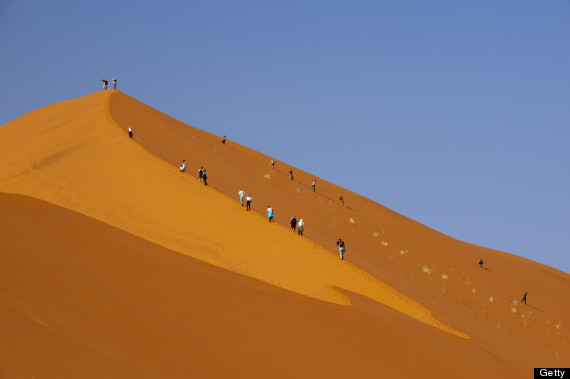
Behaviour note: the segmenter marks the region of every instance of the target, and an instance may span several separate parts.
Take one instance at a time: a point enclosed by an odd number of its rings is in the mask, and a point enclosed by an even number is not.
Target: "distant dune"
[[[0,308],[3,342],[0,346],[0,370],[5,376],[122,377],[199,376],[232,377],[378,377],[384,373],[404,377],[530,377],[533,367],[570,367],[569,322],[570,275],[529,260],[455,240],[354,193],[281,162],[277,156],[275,168],[270,167],[271,158],[235,143],[182,123],[118,91],[105,91],[41,108],[0,127],[0,253],[1,265]],[[293,214],[306,223],[303,238],[290,230],[288,223]],[[240,206],[237,194],[240,187],[253,197],[252,212]],[[348,244],[344,262],[339,259],[335,243],[340,236]],[[198,182],[197,172],[201,165],[208,169],[208,187]],[[270,204],[275,211],[277,223],[269,223],[264,211]],[[182,159],[186,159],[187,173],[178,172]],[[127,137],[129,124],[134,128],[134,140]],[[519,303],[523,293],[528,292],[528,304]],[[486,262],[483,270],[477,263],[481,257]],[[316,192],[310,189],[316,178]]]

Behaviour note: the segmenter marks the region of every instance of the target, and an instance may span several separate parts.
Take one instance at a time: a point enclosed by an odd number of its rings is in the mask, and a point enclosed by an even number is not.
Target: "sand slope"
[[[108,91],[49,106],[30,113],[0,128],[0,191],[24,194],[73,210],[169,249],[252,278],[330,303],[326,306],[352,313],[350,324],[375,319],[380,303],[393,309],[381,318],[394,325],[412,317],[426,324],[411,339],[402,328],[402,334],[393,334],[394,358],[399,348],[438,336],[447,335],[441,353],[453,354],[453,346],[464,344],[484,355],[484,361],[495,370],[506,370],[512,374],[525,373],[534,366],[562,366],[569,361],[568,333],[569,309],[564,300],[570,292],[570,276],[559,271],[515,256],[478,247],[452,239],[393,212],[378,204],[318,178],[316,194],[309,189],[313,176],[294,168],[295,180],[291,181],[288,174],[290,167],[277,160],[276,170],[269,169],[270,158],[232,142],[222,145],[217,137],[183,124],[117,91]],[[306,221],[306,238],[299,238],[284,226],[293,213]],[[237,191],[240,187],[253,195],[255,212],[246,213],[237,201]],[[348,243],[347,261],[339,262],[334,243],[340,235]],[[202,164],[208,169],[210,186],[206,188],[198,184],[194,174]],[[261,214],[268,204],[272,205],[281,224],[269,224]],[[177,167],[184,157],[189,163],[189,174],[179,174]],[[529,305],[516,304],[524,291],[529,291]],[[129,124],[134,126],[136,140],[129,140],[125,130]],[[476,264],[481,256],[490,270],[481,270]],[[433,372],[443,369],[437,360],[430,360]],[[471,365],[457,355],[458,368]],[[344,192],[345,207],[341,207],[336,198]],[[429,343],[417,352],[424,354],[434,347]],[[371,343],[369,349],[379,348]]]
[[[182,255],[82,215],[48,203],[19,195],[0,194],[2,250],[0,254],[0,307],[2,319],[0,330],[0,371],[3,377],[371,377],[387,374],[416,377],[427,371],[440,373],[444,377],[458,377],[467,367],[472,377],[480,377],[491,373],[510,374],[510,368],[498,359],[465,340],[440,331],[376,303],[355,297],[356,308],[341,306],[308,298]],[[473,361],[487,361],[487,365],[479,366]],[[452,364],[447,363],[451,356],[456,361]],[[416,364],[406,365],[411,358]],[[435,344],[438,350],[427,348]]]

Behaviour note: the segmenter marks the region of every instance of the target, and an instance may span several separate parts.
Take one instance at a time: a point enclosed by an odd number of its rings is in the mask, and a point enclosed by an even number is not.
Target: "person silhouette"
[[[521,304],[523,301],[526,305],[527,301],[527,294],[529,293],[525,292],[521,301]]]

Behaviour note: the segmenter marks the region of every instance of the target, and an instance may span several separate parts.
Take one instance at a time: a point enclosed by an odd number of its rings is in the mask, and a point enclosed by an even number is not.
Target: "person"
[[[202,182],[203,178],[203,175],[204,171],[203,167],[201,167],[198,172],[199,182],[199,183]]]
[[[297,231],[296,230],[297,220],[295,215],[294,214],[290,221],[290,225],[292,229],[293,232]]]
[[[292,170],[289,171],[290,177],[290,179],[293,180],[293,174]]]
[[[239,189],[238,194],[241,204],[241,206],[245,206],[244,205],[245,192],[241,189]]]
[[[343,260],[343,256],[345,251],[345,245],[344,241],[340,240],[342,239],[340,237],[339,239],[336,244],[337,244],[339,248],[340,258],[342,260]]]
[[[312,191],[315,192],[316,182],[316,180],[314,180],[312,184]]]
[[[107,90],[107,88],[108,82],[106,78],[105,79],[101,79],[101,80],[103,83],[103,90]]]
[[[186,167],[186,165],[185,158],[182,162],[182,163],[180,167],[180,172],[185,173]]]
[[[224,135],[221,142],[223,143],[221,144],[225,144],[226,142],[226,136]]]
[[[523,301],[526,305],[527,301],[527,292],[525,292],[521,301],[522,303]]]
[[[275,163],[273,158],[272,157],[270,165],[272,169],[274,169]]]
[[[483,268],[483,263],[484,263],[482,259],[481,258],[479,262],[480,268]]]
[[[113,89],[116,90],[117,88],[117,79],[115,78],[113,78]]]
[[[341,206],[345,205],[344,204],[343,196],[341,193],[341,197],[340,195],[339,199],[341,203]]]
[[[303,219],[300,219],[298,225],[298,234],[299,236],[303,236],[304,227],[304,223]]]
[[[273,210],[270,205],[269,205],[267,209],[267,213],[269,222],[273,222],[274,215]]]
[[[131,126],[129,125],[128,131],[130,139],[133,139],[133,131]]]
[[[209,185],[207,183],[207,173],[205,169],[204,169],[202,174],[202,178],[205,186]]]
[[[246,198],[246,211],[249,211],[251,209],[251,205],[252,197],[248,194]]]

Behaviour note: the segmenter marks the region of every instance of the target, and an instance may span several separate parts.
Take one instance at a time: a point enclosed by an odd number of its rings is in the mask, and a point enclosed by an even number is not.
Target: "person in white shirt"
[[[181,165],[180,168],[180,172],[184,173],[186,168],[186,164],[185,160],[183,160]]]
[[[133,139],[133,131],[130,125],[129,126],[128,131],[130,139]]]
[[[298,234],[299,236],[303,236],[304,224],[304,223],[303,219],[300,219],[298,223]]]
[[[244,206],[244,203],[245,193],[241,188],[238,193],[241,204],[241,206]]]
[[[271,206],[268,206],[267,210],[267,214],[268,216],[269,222],[272,222],[274,217],[273,208],[272,210]]]
[[[251,208],[251,204],[252,198],[249,194],[246,198],[246,211],[249,211]]]
[[[117,88],[117,79],[115,78],[113,78],[113,89],[116,90]]]

